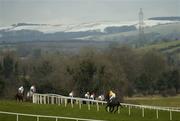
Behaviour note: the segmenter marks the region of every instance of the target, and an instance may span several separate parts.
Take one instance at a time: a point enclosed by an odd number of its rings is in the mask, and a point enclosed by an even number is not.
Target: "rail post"
[[[73,100],[71,98],[71,106],[73,109]]]
[[[42,97],[44,96],[40,95],[39,94],[40,98],[40,104],[42,104]]]
[[[35,94],[33,94],[32,102],[35,103]]]
[[[79,99],[79,109],[81,109],[81,101]]]
[[[99,111],[99,105],[97,101],[96,105],[97,103],[97,111]]]
[[[67,105],[67,99],[65,99],[65,108]]]
[[[129,117],[131,114],[131,107],[129,105]]]
[[[51,100],[52,102],[50,103],[54,104],[54,96],[51,96]]]
[[[46,103],[46,95],[44,95],[44,101],[43,101],[45,105]]]
[[[37,115],[37,121],[39,121],[39,117]]]
[[[17,113],[16,117],[16,121],[19,121],[19,115]]]
[[[47,94],[47,104],[49,104],[49,96]]]
[[[60,103],[61,101],[61,105],[63,103],[63,99],[61,97],[60,101],[61,99]]]
[[[156,117],[158,120],[159,117],[158,108],[156,111]]]
[[[88,110],[90,110],[90,101],[88,101]]]
[[[172,120],[172,111],[170,109],[170,120]]]
[[[38,94],[36,100],[37,98],[37,104],[39,104],[39,96]]]
[[[60,105],[60,97],[58,95],[58,105]]]
[[[58,104],[58,96],[56,96],[56,104]]]
[[[142,108],[142,117],[144,117],[144,108]]]

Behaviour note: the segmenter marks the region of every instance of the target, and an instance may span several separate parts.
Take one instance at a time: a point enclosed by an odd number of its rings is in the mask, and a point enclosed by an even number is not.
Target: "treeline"
[[[172,61],[168,56],[157,51],[156,50],[142,51],[125,46],[120,47],[112,47],[103,51],[96,50],[95,48],[85,48],[81,50],[78,54],[64,54],[60,53],[50,54],[41,54],[38,56],[18,57],[16,52],[1,52],[0,63],[0,94],[2,98],[13,98],[19,86],[23,85],[26,91],[28,91],[31,85],[35,85],[39,93],[56,93],[64,95],[68,95],[69,92],[73,90],[76,96],[83,97],[87,91],[94,92],[96,95],[104,93],[109,90],[113,90],[119,96],[148,95],[160,94],[164,96],[172,95],[176,95],[180,90],[180,73],[179,66]]]

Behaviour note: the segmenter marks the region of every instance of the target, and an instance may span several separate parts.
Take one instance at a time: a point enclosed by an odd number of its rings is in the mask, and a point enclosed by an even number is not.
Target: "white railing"
[[[74,97],[70,97],[54,94],[39,94],[35,93],[33,96],[33,103],[40,104],[59,104],[57,105],[64,104],[66,108],[69,99],[72,109],[74,106],[74,101],[78,104],[80,109],[83,101],[86,102],[89,111],[91,108],[91,104],[96,104],[96,108],[98,112],[99,110],[99,105],[102,105],[108,103],[104,101],[102,101],[89,99]],[[146,116],[145,115],[145,109],[151,109],[156,110],[156,117],[158,120],[159,116],[159,111],[168,111],[169,113],[169,117],[171,121],[172,119],[172,112],[180,112],[180,107],[168,107],[156,106],[140,105],[130,104],[124,103],[122,103],[120,104],[128,108],[128,112],[130,116],[131,114],[131,108],[140,108],[142,111],[142,117]],[[118,113],[120,113],[120,111],[118,108]]]
[[[89,111],[91,108],[91,104],[96,104],[97,110],[98,111],[99,111],[99,107],[100,103],[102,105],[106,103],[105,101],[101,101],[89,99],[74,97],[70,97],[54,94],[39,94],[35,93],[34,95],[33,93],[33,103],[40,104],[56,104],[61,105],[59,104],[64,104],[65,106],[66,107],[68,103],[68,99],[70,101],[69,104],[70,102],[72,109],[74,106],[74,102],[75,100],[76,104],[80,104],[79,105],[80,110],[82,105],[84,101],[85,102],[86,102],[88,109]]]
[[[67,117],[53,116],[41,115],[27,114],[20,113],[8,112],[0,111],[0,114],[11,115],[16,115],[16,121],[19,121],[19,117],[21,116],[32,117],[36,117],[36,121],[40,121],[40,118],[48,118],[55,119],[55,121],[59,121],[57,120],[60,119],[72,120],[77,121],[106,121],[104,120],[100,120],[90,119],[76,118]]]

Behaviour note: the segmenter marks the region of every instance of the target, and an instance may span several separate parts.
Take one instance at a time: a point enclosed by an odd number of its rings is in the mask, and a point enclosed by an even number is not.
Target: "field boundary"
[[[36,117],[36,121],[40,121],[40,118],[51,118],[56,120],[54,121],[58,121],[58,119],[75,120],[73,121],[106,121],[104,120],[100,120],[90,119],[76,118],[68,117],[54,116],[41,115],[29,114],[20,113],[8,112],[0,111],[0,114],[11,115],[16,115],[16,121],[19,121],[19,116],[34,117]]]

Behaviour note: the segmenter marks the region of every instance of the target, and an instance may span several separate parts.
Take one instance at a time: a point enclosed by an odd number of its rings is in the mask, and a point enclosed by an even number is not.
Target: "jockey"
[[[89,99],[90,97],[90,95],[88,91],[85,95],[85,98]]]
[[[30,88],[30,92],[31,92],[35,93],[36,91],[36,89],[34,85],[33,84]]]
[[[94,100],[95,98],[95,94],[93,93],[90,95],[90,99]]]
[[[73,97],[74,95],[73,91],[72,90],[69,94],[69,97]]]
[[[24,93],[24,89],[23,86],[22,86],[18,88],[18,93],[23,94]]]
[[[113,91],[109,91],[109,97],[110,103],[116,96],[116,95]]]
[[[105,98],[103,94],[98,96],[98,100],[103,101]]]

